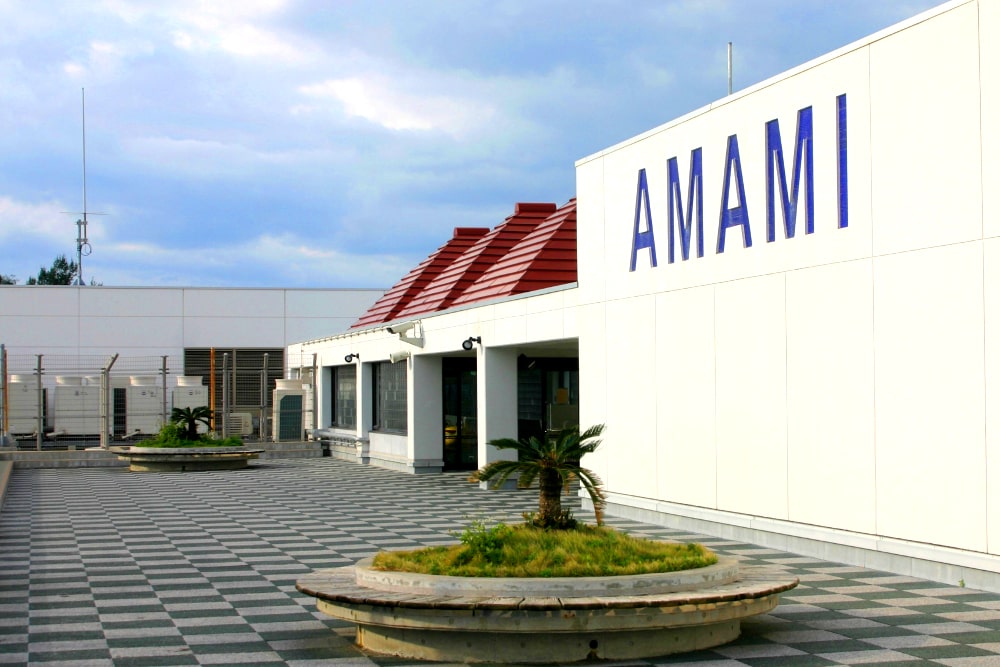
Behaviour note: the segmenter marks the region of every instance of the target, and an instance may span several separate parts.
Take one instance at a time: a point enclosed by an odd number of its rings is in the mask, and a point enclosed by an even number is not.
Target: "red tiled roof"
[[[399,318],[446,309],[488,270],[510,252],[526,236],[537,228],[550,215],[556,211],[556,205],[551,203],[518,203],[513,214],[489,233],[482,237],[460,257],[440,273],[417,295],[396,314]]]
[[[378,300],[350,328],[357,328],[391,321],[398,318],[400,312],[438,275],[449,266],[480,238],[489,233],[489,228],[467,228],[459,227],[454,229],[453,237],[409,273]]]
[[[351,328],[358,328],[391,322],[402,317],[412,317],[500,297],[524,293],[577,281],[576,240],[576,198],[559,208],[550,203],[518,203],[514,213],[492,231],[485,228],[456,228],[452,239],[411,271],[371,307]]]
[[[493,265],[470,287],[460,296],[454,300],[453,305],[467,304],[498,297],[520,294],[577,281],[576,240],[576,202],[575,197],[551,215],[533,231],[522,239],[518,245]]]

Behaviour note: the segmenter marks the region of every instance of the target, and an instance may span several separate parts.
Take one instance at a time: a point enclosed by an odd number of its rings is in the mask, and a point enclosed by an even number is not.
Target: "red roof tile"
[[[492,231],[485,228],[456,228],[452,239],[411,271],[371,307],[351,328],[358,328],[391,322],[396,319],[432,313],[449,308],[571,283],[577,281],[576,240],[576,198],[559,208],[550,203],[518,203],[514,213]]]
[[[447,309],[472,284],[515,247],[522,239],[533,231],[550,215],[556,211],[556,205],[551,203],[518,203],[513,214],[489,233],[482,237],[460,257],[435,277],[428,285],[397,313],[398,317],[412,316]]]
[[[454,229],[453,237],[409,273],[378,300],[350,328],[358,328],[388,322],[398,318],[401,311],[438,275],[447,268],[471,246],[490,231],[488,228],[467,228],[459,227]]]
[[[492,266],[470,287],[454,301],[453,305],[467,304],[494,298],[524,293],[577,281],[576,240],[576,202],[575,197],[551,215],[532,232],[523,238],[519,244]]]

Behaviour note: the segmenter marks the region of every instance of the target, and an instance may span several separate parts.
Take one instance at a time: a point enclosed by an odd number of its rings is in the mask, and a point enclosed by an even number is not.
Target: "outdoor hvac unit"
[[[301,379],[278,379],[273,393],[272,438],[275,442],[286,441],[298,441],[303,439],[304,433],[304,413],[306,392],[303,388]]]
[[[72,376],[56,376],[56,385],[54,389],[54,432],[59,435],[99,435],[101,431],[100,408],[100,385],[98,376],[96,385],[85,385],[82,377]]]
[[[208,387],[202,385],[202,376],[177,376],[177,386],[173,388],[171,396],[171,406],[175,409],[205,407],[209,405]],[[199,434],[207,432],[208,428],[204,423],[199,422],[197,426]]]
[[[37,432],[37,419],[39,406],[38,391],[35,377],[31,375],[19,375],[11,374],[8,386],[8,430],[13,435],[29,435]],[[43,428],[47,417],[45,409],[47,390],[43,387],[42,394]]]
[[[158,433],[164,419],[163,411],[164,407],[162,389],[157,384],[157,376],[131,376],[129,386],[126,392],[126,401],[127,415],[126,426],[128,435],[143,434],[153,434]]]
[[[244,437],[253,435],[253,418],[251,412],[232,412],[225,416],[225,431],[228,436],[238,435]]]

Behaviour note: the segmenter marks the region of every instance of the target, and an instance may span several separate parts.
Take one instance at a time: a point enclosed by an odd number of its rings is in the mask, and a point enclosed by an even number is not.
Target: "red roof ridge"
[[[396,314],[401,318],[448,309],[458,297],[493,265],[514,248],[526,236],[536,229],[558,207],[553,203],[517,203],[512,215],[469,248],[447,268],[442,271],[417,295]]]
[[[450,240],[412,270],[378,300],[350,327],[353,329],[391,321],[399,316],[399,312],[433,280],[438,274],[449,266],[467,249],[483,236],[489,233],[489,228],[481,227],[456,227]]]
[[[577,278],[576,237],[576,199],[572,198],[560,208],[554,203],[524,202],[515,204],[514,213],[491,231],[487,228],[456,227],[450,240],[412,270],[387,292],[353,325],[352,329],[389,322],[402,317],[412,317],[437,312],[458,305],[464,305],[575,282]]]

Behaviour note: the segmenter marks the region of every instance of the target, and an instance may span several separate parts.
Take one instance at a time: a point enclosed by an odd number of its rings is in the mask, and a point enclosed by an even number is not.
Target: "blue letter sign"
[[[649,196],[645,169],[639,169],[638,181],[635,210],[633,238],[631,256],[630,271],[635,272],[638,249],[649,248],[651,268],[657,266],[654,235],[653,230],[653,224],[650,212]],[[640,219],[643,209],[646,217],[647,231],[640,232]]]
[[[846,93],[838,96],[836,101],[837,105],[838,171],[838,228],[846,228],[848,224],[848,190],[847,167],[847,108]]]
[[[723,190],[722,194],[720,218],[717,246],[717,253],[723,253],[725,248],[725,235],[728,228],[738,226],[742,228],[744,249],[750,247],[752,243],[748,212],[737,137],[735,134],[728,137]],[[728,208],[730,195],[730,184],[734,174],[736,179],[738,205],[732,208]]]
[[[689,260],[692,227],[694,227],[697,235],[697,257],[704,257],[702,153],[702,149],[698,148],[691,151],[690,173],[687,192],[687,217],[683,205],[682,192],[676,156],[668,160],[669,193],[668,200],[669,224],[668,263],[674,263],[675,213],[680,240],[682,260]]]
[[[805,171],[805,216],[806,234],[814,233],[814,202],[812,108],[807,107],[799,110],[795,143],[793,172],[791,190],[789,191],[778,120],[773,120],[766,123],[766,138],[767,242],[775,241],[775,185],[781,185],[781,203],[786,239],[794,237],[802,172]],[[778,183],[774,182],[777,171]]]

